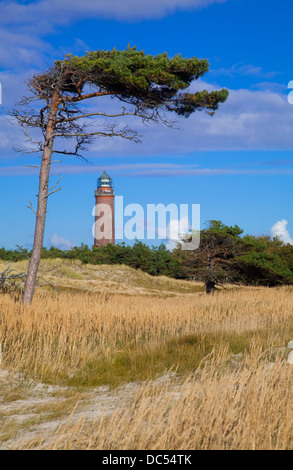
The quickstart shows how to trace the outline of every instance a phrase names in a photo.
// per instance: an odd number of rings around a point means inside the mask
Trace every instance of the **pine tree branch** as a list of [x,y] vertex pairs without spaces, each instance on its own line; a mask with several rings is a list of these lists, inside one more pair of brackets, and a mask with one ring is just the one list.
[[57,187],[57,186],[61,181],[64,177],[65,176],[61,176],[61,178],[57,181],[55,185],[48,189],[48,191],[50,191]]
[[28,208],[33,211],[36,216],[37,214],[37,213],[33,207],[32,204],[32,203],[30,200],[28,201],[30,205],[29,206],[25,206]]
[[102,92],[98,91],[98,92],[91,93],[83,95],[80,95],[76,97],[70,96],[64,96],[62,97],[62,101],[73,103],[79,102],[87,99],[96,97],[113,95],[116,93],[112,91],[106,91]]
[[122,129],[121,131],[115,132],[114,129],[115,126],[113,126],[112,130],[108,132],[103,132],[99,131],[93,132],[75,132],[71,133],[63,132],[56,133],[55,132],[54,137],[69,137],[67,138],[76,137],[91,137],[95,136],[106,137],[119,137],[139,143],[141,142],[142,135],[139,134],[132,130],[128,128]]
[[61,190],[61,188],[59,188],[55,190],[50,192],[51,193],[47,193],[49,194],[46,196],[47,198],[53,194]]
[[79,119],[84,119],[89,117],[98,116],[113,118],[128,116],[135,116],[147,119],[151,119],[151,118],[144,114],[142,114],[136,110],[133,112],[127,111],[124,111],[120,113],[112,114],[99,112],[89,113],[72,117],[70,118],[66,118],[58,120],[57,122],[63,122],[61,123],[71,122],[75,121]]

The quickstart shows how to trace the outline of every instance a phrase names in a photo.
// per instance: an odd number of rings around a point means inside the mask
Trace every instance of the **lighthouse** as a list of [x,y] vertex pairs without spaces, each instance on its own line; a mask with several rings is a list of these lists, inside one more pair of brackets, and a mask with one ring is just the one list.
[[115,244],[115,235],[114,212],[114,200],[115,194],[113,188],[112,178],[105,172],[98,178],[97,190],[95,192],[95,199],[96,203],[95,210],[95,235],[94,246],[103,246],[109,244],[107,243]]

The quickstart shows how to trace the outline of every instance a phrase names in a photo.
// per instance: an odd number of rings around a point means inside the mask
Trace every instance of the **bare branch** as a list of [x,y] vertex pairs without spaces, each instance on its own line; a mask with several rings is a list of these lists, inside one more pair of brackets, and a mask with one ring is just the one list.
[[25,282],[26,274],[23,272],[17,273],[15,270],[11,269],[10,270],[11,262],[6,269],[1,273],[0,274],[0,289],[4,290],[4,291],[8,289],[14,291],[19,291],[21,287],[21,285]]
[[95,116],[99,116],[112,118],[128,116],[138,116],[142,117],[142,115],[139,115],[137,111],[131,112],[127,112],[123,111],[123,112],[115,114],[101,113],[102,112],[89,113],[69,118],[65,118],[61,121],[60,119],[60,122],[72,122],[76,120],[90,117]]
[[29,206],[25,206],[28,208],[33,211],[36,216],[37,214],[37,213],[34,209],[30,200],[28,201],[30,205]]
[[40,152],[40,150],[35,150],[31,148],[27,149],[20,149],[13,146],[12,145],[13,150],[18,153],[20,153],[24,155],[26,154],[37,153],[39,154]]
[[142,135],[140,135],[134,131],[128,128],[126,128],[116,132],[114,131],[104,132],[99,131],[95,132],[81,133],[58,133],[53,136],[58,137],[89,137],[93,136],[110,137],[119,137],[139,143],[141,142]]
[[91,93],[83,95],[80,95],[76,97],[68,96],[63,96],[62,100],[65,101],[73,103],[82,101],[87,99],[96,97],[105,96],[114,95],[115,93],[111,91],[105,91],[103,92],[99,91],[97,92]]
[[41,142],[39,141],[34,141],[31,136],[32,135],[28,134],[28,131],[26,127],[24,129],[24,133],[27,138],[26,142],[30,142],[39,146],[39,147],[42,151],[43,146]]
[[[20,292],[21,291],[26,279],[26,273],[22,272],[18,272],[12,269],[11,268],[11,262],[4,271],[0,275],[0,288],[4,291]],[[37,280],[41,280],[44,282],[38,287],[42,287],[48,285],[54,290],[59,290],[53,284],[42,276],[37,276]]]
[[47,189],[50,191],[57,187],[57,186],[64,177],[63,175],[56,183],[55,185],[50,188]]
[[[59,151],[55,150],[51,153],[63,154],[61,155],[75,156],[87,162],[89,162],[84,156],[76,152],[76,150],[71,152],[72,151],[63,150],[62,152],[61,150]],[[56,160],[55,162],[62,162],[57,160]],[[54,163],[53,161],[52,163]]]
[[61,190],[61,188],[59,188],[49,193],[48,194],[46,197],[48,198],[48,197],[57,192]]
[[39,279],[45,282],[38,287],[42,287],[46,285],[49,285],[53,290],[58,291],[58,288],[52,284],[52,283],[47,280],[42,276],[38,276],[37,278],[39,281]]
[[[52,153],[54,153],[66,155],[75,156],[79,158],[88,163],[90,162],[80,153],[79,154],[80,150],[86,150],[86,145],[90,143],[90,137],[86,136],[87,137],[74,137],[76,138],[75,149],[71,151],[72,150],[53,150]],[[87,127],[85,126],[74,126],[75,129],[81,131]]]

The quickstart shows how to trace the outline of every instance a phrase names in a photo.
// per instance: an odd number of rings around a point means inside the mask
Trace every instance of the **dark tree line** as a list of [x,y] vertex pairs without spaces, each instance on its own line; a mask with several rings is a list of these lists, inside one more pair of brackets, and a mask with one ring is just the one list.
[[[98,264],[123,264],[136,269],[140,269],[152,275],[163,275],[176,278],[200,281],[205,284],[207,293],[212,293],[217,286],[229,283],[249,285],[272,286],[293,284],[293,246],[284,243],[276,238],[272,239],[266,236],[258,237],[243,234],[243,230],[236,225],[228,226],[219,221],[210,221],[205,229],[201,231],[201,240],[199,248],[194,251],[185,251],[179,246],[171,252],[162,243],[159,247],[146,245],[137,240],[132,247],[124,244],[124,243],[91,248],[83,244],[70,250],[61,250],[54,247],[42,249],[42,259],[58,258],[65,259],[80,259],[83,263]],[[7,250],[3,247],[0,251],[0,259],[11,262],[22,260],[30,257],[31,253],[25,249]]]
[[236,225],[228,226],[219,221],[209,221],[207,228],[201,231],[201,239],[199,249],[191,252],[182,250],[180,246],[172,253],[179,260],[182,277],[200,281],[205,283],[207,293],[213,293],[217,285],[228,283],[234,283],[250,285],[274,286],[293,283],[293,246],[286,245],[277,238],[271,239],[265,236],[259,237],[248,235],[243,236],[243,230]]
[[[105,246],[91,248],[87,245],[82,244],[80,247],[75,247],[70,250],[62,250],[52,246],[50,249],[42,248],[42,259],[76,259],[80,260],[84,263],[95,264],[123,264],[131,267],[135,269],[140,269],[152,275],[163,275],[176,278],[180,276],[180,267],[179,262],[167,248],[162,244],[158,247],[150,247],[138,241],[133,246],[129,246],[124,243],[115,245],[109,244]],[[27,259],[31,256],[31,252],[26,249],[20,248],[13,250],[5,250],[5,248],[0,248],[0,259],[7,261],[19,261]]]

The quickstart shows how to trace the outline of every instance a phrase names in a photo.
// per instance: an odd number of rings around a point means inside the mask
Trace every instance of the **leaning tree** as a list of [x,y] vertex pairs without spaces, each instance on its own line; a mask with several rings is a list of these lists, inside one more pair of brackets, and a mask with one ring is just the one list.
[[[32,302],[44,235],[48,197],[59,189],[57,184],[50,188],[50,174],[53,153],[82,156],[81,153],[94,137],[118,137],[136,142],[140,141],[142,136],[129,125],[121,125],[121,121],[127,122],[130,117],[136,118],[145,123],[162,123],[168,126],[173,126],[169,116],[173,113],[179,116],[188,117],[196,110],[203,110],[213,115],[219,104],[225,102],[228,96],[228,90],[190,92],[188,88],[192,82],[205,74],[209,66],[207,59],[200,60],[195,57],[188,59],[178,55],[170,59],[166,53],[155,56],[148,55],[129,46],[124,52],[116,50],[87,52],[85,56],[80,57],[66,56],[64,60],[56,61],[51,68],[44,72],[34,75],[29,82],[30,95],[24,98],[10,113],[23,128],[27,138],[37,146],[34,151],[38,152],[41,160],[39,178],[38,204],[35,212],[36,216],[34,243],[29,265],[23,297],[24,305]],[[81,107],[82,103],[90,99],[106,97],[116,98],[120,110],[111,113],[104,102],[95,102],[96,107],[85,110]],[[68,146],[64,149],[57,144],[61,137],[65,140],[74,140],[74,148],[68,150]],[[42,131],[40,140],[35,138],[30,132],[33,127]],[[103,126],[94,118],[104,118]]]
[[213,294],[217,286],[223,283],[240,281],[241,277],[236,261],[237,257],[243,250],[241,241],[241,237],[243,230],[237,226],[228,226],[217,220],[212,220],[208,222],[207,227],[201,231],[200,238],[200,245],[198,249],[194,251],[182,251],[180,243],[174,252],[175,256],[180,260],[182,274],[186,277],[203,282],[205,285],[206,294]]

